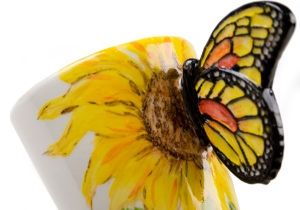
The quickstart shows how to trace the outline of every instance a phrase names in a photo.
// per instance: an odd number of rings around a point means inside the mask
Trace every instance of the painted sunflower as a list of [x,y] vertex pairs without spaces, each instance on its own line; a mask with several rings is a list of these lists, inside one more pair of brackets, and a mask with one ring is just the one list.
[[238,205],[232,184],[227,170],[217,158],[211,148],[205,147],[198,138],[185,109],[179,86],[179,82],[182,76],[182,66],[185,59],[197,57],[191,44],[181,38],[173,37],[155,37],[132,42],[95,53],[66,67],[59,72],[60,79],[70,85],[70,89],[64,95],[47,102],[40,110],[37,117],[41,120],[51,120],[64,114],[70,113],[70,119],[59,140],[47,148],[46,154],[52,157],[62,157],[70,155],[77,144],[88,132],[93,132],[95,136],[93,142],[94,148],[83,179],[82,192],[86,199],[88,205],[92,208],[93,200],[97,187],[112,179],[109,194],[111,200],[109,209],[114,210],[132,208],[138,203],[142,203],[145,209],[167,209],[171,210],[180,209],[186,210],[199,209],[237,209]]

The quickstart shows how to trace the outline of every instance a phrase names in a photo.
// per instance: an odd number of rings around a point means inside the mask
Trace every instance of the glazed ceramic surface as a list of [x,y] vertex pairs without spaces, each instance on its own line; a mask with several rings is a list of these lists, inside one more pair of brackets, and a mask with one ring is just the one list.
[[97,52],[66,67],[36,86],[20,99],[12,113],[12,120],[17,131],[50,193],[59,209],[181,209],[185,210],[198,209],[238,209],[238,204],[230,178],[228,169],[243,181],[250,183],[267,183],[275,177],[280,168],[283,154],[283,133],[279,110],[272,89],[272,84],[277,62],[294,29],[295,20],[290,10],[280,4],[264,2],[245,5],[225,17],[213,32],[199,61],[191,44],[180,37],[157,37],[138,40]]
[[[14,114],[19,119],[33,120],[26,123],[29,127],[36,126],[35,132],[27,133],[31,151],[38,157],[33,157],[49,176],[47,181],[53,190],[54,198],[59,200],[61,195],[57,195],[57,191],[64,195],[75,196],[82,201],[81,207],[71,207],[78,209],[90,207],[109,209],[143,208],[144,204],[147,208],[168,209],[194,209],[209,206],[220,209],[238,206],[228,172],[211,149],[207,148],[199,142],[185,111],[180,91],[179,80],[182,73],[181,66],[187,58],[196,57],[193,49],[187,41],[177,37],[156,37],[133,42],[108,49],[87,57],[61,70],[58,74],[51,77],[25,95],[16,106]],[[29,130],[23,122],[20,129],[25,133]],[[162,123],[160,128],[152,123]],[[63,84],[59,79],[64,81],[70,85]],[[49,96],[56,99],[48,101]]]

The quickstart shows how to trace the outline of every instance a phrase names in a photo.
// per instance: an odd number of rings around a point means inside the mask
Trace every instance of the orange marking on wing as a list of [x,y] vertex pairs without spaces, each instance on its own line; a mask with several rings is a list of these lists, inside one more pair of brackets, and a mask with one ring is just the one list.
[[228,128],[233,132],[235,132],[236,131],[238,127],[236,122],[233,116],[230,112],[224,105],[219,103],[212,100],[205,100],[205,99],[200,101],[198,106],[199,110],[202,114],[206,114],[213,118],[213,119],[218,121],[225,125]]
[[142,52],[146,52],[146,48],[145,50],[144,46],[137,42],[131,42],[130,44],[140,51]]
[[205,64],[205,68],[207,68],[211,66],[220,59],[227,54],[229,54],[231,49],[231,45],[229,39],[226,39],[224,40],[214,48],[210,54],[209,58],[208,59]]
[[136,196],[136,194],[144,184],[147,178],[150,171],[149,168],[148,168],[137,183],[134,187],[130,194],[129,193],[128,199],[132,198],[135,194]]
[[233,54],[230,54],[224,57],[220,60],[219,61],[217,65],[217,67],[222,68],[226,68],[228,69],[234,66],[240,59],[241,58]]
[[120,153],[122,149],[133,142],[134,141],[130,141],[128,142],[124,142],[114,147],[106,154],[101,163],[101,165],[105,164],[111,160]]

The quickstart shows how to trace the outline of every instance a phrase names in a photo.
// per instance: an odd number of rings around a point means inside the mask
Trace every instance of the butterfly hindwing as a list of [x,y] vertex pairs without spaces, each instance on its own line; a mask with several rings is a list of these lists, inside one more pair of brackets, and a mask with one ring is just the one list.
[[223,19],[217,26],[211,35],[203,52],[200,62],[200,68],[209,68],[213,66],[221,68],[232,69],[245,75],[249,78],[256,84],[264,88],[271,86],[273,79],[277,62],[281,55],[287,43],[291,36],[295,26],[295,18],[288,8],[280,4],[273,2],[257,2],[248,4],[232,12]]
[[[275,178],[280,168],[283,155],[283,135],[282,124],[278,107],[275,98],[271,89],[267,88],[263,91],[245,76],[232,70],[213,68],[203,70],[201,74],[198,74],[199,70],[195,68],[188,73],[184,74],[182,82],[183,97],[190,117],[193,123],[199,139],[212,146],[217,155],[233,174],[245,182],[250,183],[266,183]],[[194,80],[194,83],[189,82]]]
[[182,88],[182,93],[188,113],[200,140],[207,144],[212,146],[217,155],[233,174],[247,183],[268,183],[275,178],[281,166],[284,148],[282,123],[278,107],[272,89],[272,84],[278,60],[291,36],[295,26],[295,18],[289,9],[280,4],[272,2],[257,2],[248,4],[234,11],[224,18],[214,30],[204,50],[200,60],[194,59],[187,60],[183,66],[184,72],[181,82]]
[[268,104],[271,100],[274,108],[276,101],[271,98],[259,90],[257,86],[247,79],[231,70],[222,70],[214,68],[203,72],[200,77],[199,82],[196,86],[196,90],[198,101],[198,110],[199,114],[204,120],[202,126],[210,142],[218,156],[223,162],[236,176],[249,183],[254,183],[258,182],[265,183],[274,178],[282,163],[277,161],[282,159],[283,151],[283,134],[280,132],[281,126],[280,114],[276,120],[274,112]]

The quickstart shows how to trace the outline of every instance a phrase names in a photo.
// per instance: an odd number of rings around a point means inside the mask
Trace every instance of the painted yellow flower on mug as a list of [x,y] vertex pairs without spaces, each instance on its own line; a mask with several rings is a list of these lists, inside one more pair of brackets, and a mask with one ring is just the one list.
[[41,108],[38,114],[39,120],[52,119],[67,113],[71,113],[69,122],[59,140],[48,147],[46,154],[52,157],[68,156],[87,132],[95,132],[94,147],[84,178],[82,186],[82,192],[86,199],[88,205],[92,208],[93,198],[97,187],[113,179],[109,193],[111,210],[125,209],[134,207],[138,203],[142,203],[145,209],[166,210],[181,209],[185,210],[202,209],[237,209],[238,206],[233,187],[227,170],[217,158],[211,149],[205,147],[197,137],[184,107],[179,85],[182,74],[182,65],[186,59],[196,57],[193,47],[185,40],[175,37],[155,37],[132,42],[104,50],[89,56],[66,67],[59,72],[60,79],[70,84],[70,88],[66,94],[50,101]]

